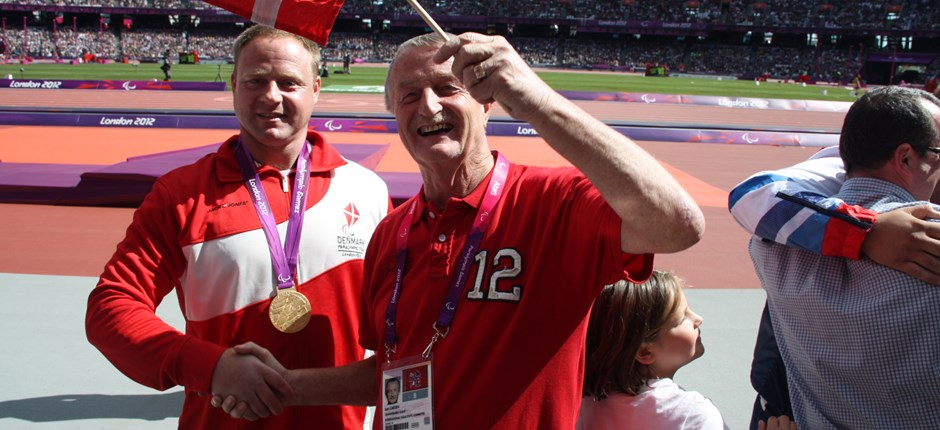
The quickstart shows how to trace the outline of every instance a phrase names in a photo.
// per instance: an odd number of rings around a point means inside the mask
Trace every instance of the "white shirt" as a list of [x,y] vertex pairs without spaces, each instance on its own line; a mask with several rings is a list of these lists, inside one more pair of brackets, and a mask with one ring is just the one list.
[[612,393],[605,400],[597,401],[590,397],[583,397],[576,430],[605,430],[639,428],[647,430],[679,430],[683,429],[698,430],[727,430],[728,426],[724,422],[718,409],[710,400],[697,392],[684,390],[668,378],[647,381],[647,386],[636,396],[619,393]]

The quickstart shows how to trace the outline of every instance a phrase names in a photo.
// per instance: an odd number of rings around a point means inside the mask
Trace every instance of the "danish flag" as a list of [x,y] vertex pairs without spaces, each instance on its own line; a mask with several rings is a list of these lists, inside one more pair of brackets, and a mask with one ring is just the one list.
[[206,0],[206,2],[222,8],[248,19],[256,23],[270,26],[305,37],[317,43],[321,46],[325,46],[336,18],[343,4],[343,0],[253,0],[249,1],[239,0]]

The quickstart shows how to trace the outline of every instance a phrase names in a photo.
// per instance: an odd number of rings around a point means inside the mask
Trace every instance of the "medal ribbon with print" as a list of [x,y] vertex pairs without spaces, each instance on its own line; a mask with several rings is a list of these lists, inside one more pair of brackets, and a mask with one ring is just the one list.
[[291,205],[285,242],[282,246],[273,215],[254,162],[244,142],[239,138],[236,153],[245,182],[266,236],[278,285],[276,295],[272,301],[269,310],[269,317],[273,325],[279,330],[286,333],[294,333],[303,329],[310,320],[311,307],[307,298],[296,290],[294,275],[296,271],[303,220],[306,209],[310,154],[309,143],[305,141],[296,163],[295,179],[290,201]]
[[[446,300],[434,325],[435,334],[421,356],[428,358],[433,346],[439,339],[446,337],[460,301],[460,297],[473,260],[472,255],[478,251],[484,235],[492,219],[494,209],[502,194],[510,165],[500,153],[496,152],[496,164],[467,239],[457,261],[457,267],[449,285]],[[396,325],[397,307],[402,287],[407,255],[407,241],[416,207],[416,199],[410,206],[401,224],[396,240],[396,270],[392,295],[386,311],[386,328],[385,341],[387,360],[394,353],[397,343]]]

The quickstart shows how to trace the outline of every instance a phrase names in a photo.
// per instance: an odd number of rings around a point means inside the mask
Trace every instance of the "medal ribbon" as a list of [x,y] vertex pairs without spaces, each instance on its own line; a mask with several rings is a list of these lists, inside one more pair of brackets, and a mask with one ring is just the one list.
[[[470,269],[473,255],[478,249],[492,218],[492,213],[502,194],[510,165],[501,154],[495,152],[497,158],[493,173],[488,184],[483,198],[464,246],[458,258],[456,271],[449,284],[447,298],[434,325],[436,333],[424,355],[427,356],[433,343],[447,333],[460,301],[460,297]],[[388,356],[397,346],[396,321],[398,302],[403,284],[407,254],[407,242],[416,208],[417,198],[411,204],[401,224],[396,240],[396,269],[393,289],[389,304],[386,310],[386,328],[385,343]]]
[[279,289],[294,287],[294,275],[297,265],[299,246],[308,193],[306,191],[309,184],[309,173],[310,151],[308,147],[309,143],[305,141],[296,164],[294,187],[291,196],[291,206],[284,246],[282,246],[273,215],[254,162],[246,146],[239,137],[236,154],[246,184],[260,220],[267,240],[272,259],[272,265],[277,278]]

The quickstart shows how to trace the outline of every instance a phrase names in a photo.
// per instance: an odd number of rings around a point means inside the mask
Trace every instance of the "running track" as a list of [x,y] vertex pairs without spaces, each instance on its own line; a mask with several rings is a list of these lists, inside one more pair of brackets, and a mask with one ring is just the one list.
[[[698,288],[759,288],[746,249],[748,237],[733,221],[725,207],[728,190],[755,171],[785,166],[805,159],[817,149],[813,148],[642,141],[638,143],[662,162],[693,195],[706,214],[707,228],[704,239],[692,248],[677,254],[657,256],[656,266],[677,271]],[[0,205],[0,232],[4,245],[0,250],[0,273],[97,276],[131,219],[132,209],[5,204]],[[0,126],[0,159],[4,162],[43,163],[110,164],[135,156],[200,146],[226,139],[232,130],[155,129],[127,129],[96,127],[76,127]],[[679,127],[828,132],[838,133],[844,113],[769,110],[700,106],[583,101],[577,103],[593,115],[611,124]],[[1,89],[0,106],[25,110],[56,111],[110,110],[141,113],[205,112],[231,114],[232,93],[222,92]],[[315,113],[387,118],[381,96],[322,93]],[[390,145],[376,170],[410,172],[418,171],[395,135],[372,133],[325,133],[331,142],[381,143]],[[490,137],[490,144],[516,162],[545,165],[567,164],[538,138],[520,137]],[[493,118],[507,118],[506,113],[497,107]]]

